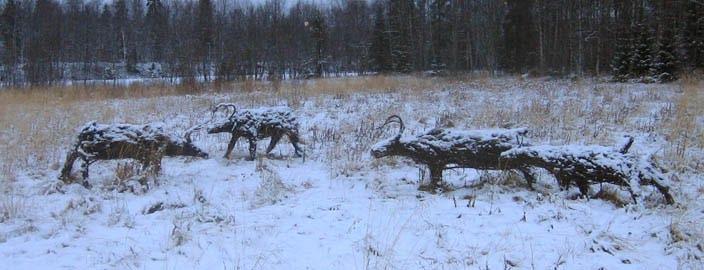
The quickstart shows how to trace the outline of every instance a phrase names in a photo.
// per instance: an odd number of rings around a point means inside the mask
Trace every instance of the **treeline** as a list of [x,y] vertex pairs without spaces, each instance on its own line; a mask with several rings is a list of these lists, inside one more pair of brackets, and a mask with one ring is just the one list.
[[294,3],[281,0],[270,0],[260,3],[226,0],[117,0],[113,1],[55,0],[16,1],[5,0],[0,18],[2,68],[0,78],[4,84],[45,84],[61,80],[110,79],[130,76],[173,77],[204,80],[222,80],[320,77],[332,74],[383,72],[423,72],[446,73],[485,70],[493,72],[552,74],[613,74],[616,80],[668,81],[676,79],[681,72],[704,67],[704,1],[698,0],[337,0],[318,5],[303,0]]

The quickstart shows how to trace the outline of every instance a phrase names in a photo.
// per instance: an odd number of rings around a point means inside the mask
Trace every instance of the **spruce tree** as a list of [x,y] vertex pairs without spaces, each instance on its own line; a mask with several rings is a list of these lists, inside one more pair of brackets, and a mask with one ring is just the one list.
[[535,66],[538,41],[538,36],[534,26],[532,14],[533,6],[533,0],[510,0],[506,2],[508,10],[504,19],[503,30],[503,37],[504,41],[503,48],[503,53],[501,57],[502,66],[506,69],[513,72],[526,72]]
[[697,30],[695,38],[693,44],[694,50],[699,57],[694,61],[694,66],[697,68],[704,68],[704,12],[700,12],[701,15],[696,22],[697,26]]
[[388,35],[386,19],[385,17],[383,4],[377,3],[375,7],[376,11],[375,12],[374,25],[372,35],[371,45],[369,49],[372,69],[377,72],[384,73],[391,71],[391,62],[390,43]]
[[634,76],[631,72],[632,45],[630,39],[626,38],[622,38],[617,40],[617,45],[616,50],[613,57],[611,66],[612,68],[613,80],[617,82],[626,82]]
[[145,24],[148,30],[149,40],[152,52],[152,59],[157,62],[161,62],[163,60],[164,48],[164,43],[166,43],[166,37],[168,29],[168,15],[166,14],[166,10],[161,0],[147,0],[147,11],[145,20]]
[[202,65],[203,80],[208,81],[209,74],[210,56],[213,45],[214,35],[214,24],[213,7],[210,0],[199,0],[197,19],[197,27],[196,31],[198,36],[198,45],[199,47],[197,51],[198,56]]
[[635,35],[636,35],[633,54],[631,58],[631,69],[634,76],[642,79],[647,82],[651,78],[646,78],[651,74],[651,70],[653,66],[653,50],[652,50],[654,43],[652,32],[648,27],[641,24],[635,25]]
[[10,77],[14,83],[15,78],[14,75],[15,67],[19,60],[19,55],[21,46],[19,22],[17,5],[14,0],[8,0],[0,16],[0,19],[2,28],[0,29],[2,37],[2,41],[5,49],[5,53],[2,64],[7,68],[7,77]]
[[408,73],[413,70],[411,53],[413,48],[411,38],[411,21],[413,18],[413,11],[414,5],[413,0],[390,0],[389,13],[390,39],[392,62],[394,71],[404,73]]
[[704,68],[704,6],[691,0],[687,5],[685,12],[684,28],[682,28],[681,39],[681,49],[683,52],[683,58],[690,67],[697,68]]
[[431,21],[432,43],[432,51],[431,68],[435,70],[445,69],[448,64],[452,41],[452,24],[451,19],[452,7],[449,0],[433,0],[431,3]]
[[144,11],[144,2],[141,0],[130,0],[130,13],[128,26],[130,30],[129,34],[130,36],[127,42],[127,60],[127,71],[131,73],[138,73],[137,65],[143,58],[145,49],[148,49],[148,43],[146,43],[144,21],[145,12]]
[[41,84],[50,83],[60,78],[61,74],[58,61],[60,56],[61,44],[62,44],[60,28],[61,9],[59,5],[52,0],[37,0],[31,15],[31,21],[28,46],[27,51],[27,62],[24,66],[28,81],[33,84]]
[[671,30],[666,30],[658,43],[658,48],[653,65],[651,73],[653,78],[657,81],[663,83],[669,82],[677,80],[677,71],[678,63],[673,44],[674,37]]
[[99,31],[99,34],[101,38],[100,42],[101,46],[99,51],[100,55],[100,61],[113,62],[114,56],[115,51],[113,49],[117,39],[113,38],[115,34],[113,27],[113,15],[111,10],[108,5],[104,5],[102,12],[98,21],[99,23],[98,27]]
[[314,56],[313,62],[315,66],[313,75],[316,77],[320,77],[323,75],[323,71],[325,63],[325,45],[327,41],[327,27],[325,19],[322,13],[317,9],[309,22],[309,25],[312,39],[315,45],[314,44],[313,58]]

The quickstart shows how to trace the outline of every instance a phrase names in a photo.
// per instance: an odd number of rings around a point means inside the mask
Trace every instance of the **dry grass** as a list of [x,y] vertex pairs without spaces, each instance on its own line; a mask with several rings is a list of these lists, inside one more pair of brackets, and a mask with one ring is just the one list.
[[627,206],[628,201],[625,200],[620,196],[618,191],[612,188],[608,187],[604,187],[598,192],[594,195],[594,199],[595,198],[608,202],[612,204],[616,207],[619,208],[623,208],[626,204]]
[[123,186],[129,181],[135,178],[138,174],[140,169],[140,165],[136,162],[119,162],[116,166],[115,172],[114,181],[113,180],[115,186]]
[[[595,143],[607,145],[613,143],[614,132],[653,132],[669,138],[664,160],[682,167],[698,168],[697,159],[692,159],[704,146],[704,129],[701,117],[704,113],[704,97],[700,94],[702,86],[701,80],[685,80],[676,87],[656,85],[640,86],[561,80],[555,81],[509,78],[495,79],[486,74],[472,74],[466,76],[450,78],[435,78],[412,76],[380,76],[282,81],[274,83],[253,81],[237,82],[221,82],[205,86],[193,85],[172,85],[86,86],[80,85],[34,89],[12,89],[0,91],[0,153],[12,153],[0,156],[0,175],[12,180],[15,174],[27,168],[42,170],[57,168],[78,127],[88,121],[145,123],[155,121],[177,122],[179,129],[198,123],[215,102],[228,101],[251,107],[284,103],[297,109],[306,104],[335,117],[336,126],[311,122],[304,136],[308,148],[319,149],[324,158],[343,175],[361,169],[368,153],[368,147],[380,138],[389,135],[373,128],[390,113],[399,113],[410,123],[419,123],[410,127],[409,134],[437,126],[471,128],[522,126],[530,127],[532,136],[538,140],[553,143]],[[368,101],[393,96],[383,104]],[[208,136],[209,142],[223,138]],[[411,110],[404,104],[416,104]],[[354,112],[356,117],[345,117]],[[669,104],[660,107],[652,105]],[[646,119],[639,122],[632,119]]]
[[293,190],[287,185],[284,182],[277,172],[270,168],[261,156],[257,161],[256,169],[262,179],[254,194],[254,199],[251,204],[252,208],[257,208],[262,206],[275,204],[288,197]]
[[0,223],[3,223],[9,220],[22,217],[27,213],[28,209],[28,205],[26,201],[20,197],[12,194],[0,194]]
[[695,168],[700,167],[700,161],[694,160],[688,160],[688,151],[695,149],[699,149],[704,148],[704,130],[701,124],[704,114],[704,95],[701,93],[704,86],[703,82],[690,80],[683,80],[680,86],[682,93],[676,102],[673,118],[665,124],[665,129],[669,131],[667,135],[670,142],[666,155],[669,159],[673,160],[679,169],[689,166]]

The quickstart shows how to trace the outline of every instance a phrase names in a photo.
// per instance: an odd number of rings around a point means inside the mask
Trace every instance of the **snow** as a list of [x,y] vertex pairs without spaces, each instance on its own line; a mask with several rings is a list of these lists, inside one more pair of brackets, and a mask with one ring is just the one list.
[[[627,171],[627,165],[620,162],[619,158],[623,156],[613,148],[595,145],[564,145],[560,146],[542,145],[540,146],[527,147],[519,148],[515,148],[502,153],[502,157],[509,157],[523,155],[539,158],[547,161],[554,160],[558,162],[565,157],[572,160],[584,162],[591,160],[594,165],[608,167],[619,168],[619,171]],[[620,155],[617,157],[613,156]]]
[[527,132],[527,128],[520,128],[516,129],[486,129],[470,130],[448,129],[434,129],[416,138],[412,137],[401,137],[401,143],[414,143],[423,145],[430,150],[435,149],[443,151],[449,151],[457,146],[461,146],[472,145],[480,143],[489,144],[495,144],[508,148],[515,146],[524,145],[526,142],[522,139]]
[[[294,158],[290,144],[279,144],[273,156],[245,162],[246,147],[239,143],[231,160],[220,158],[230,136],[194,134],[194,143],[210,153],[211,159],[164,158],[159,184],[142,195],[108,189],[115,179],[114,162],[94,163],[90,180],[94,185],[90,191],[78,185],[62,186],[62,191],[45,195],[45,185],[57,180],[58,170],[39,166],[27,168],[3,186],[2,206],[13,205],[22,211],[6,219],[0,218],[0,269],[453,269],[658,269],[697,268],[699,262],[703,215],[698,183],[703,179],[701,172],[684,173],[673,187],[682,206],[630,205],[620,209],[603,200],[570,199],[577,190],[559,191],[550,175],[541,174],[535,192],[522,185],[499,184],[500,173],[448,169],[443,178],[457,189],[440,195],[418,191],[420,168],[403,159],[376,160],[368,155],[372,145],[396,134],[393,128],[383,131],[376,129],[390,113],[397,113],[405,119],[407,141],[443,125],[438,115],[451,115],[455,125],[439,135],[453,144],[467,139],[494,139],[532,145],[563,144],[574,145],[558,149],[573,151],[578,156],[600,151],[615,152],[611,147],[586,146],[624,134],[636,132],[636,142],[629,153],[642,155],[656,152],[666,144],[661,133],[640,131],[640,119],[668,104],[677,92],[671,89],[655,89],[665,99],[649,103],[621,126],[583,112],[619,105],[621,101],[601,102],[601,97],[591,97],[583,103],[561,82],[548,84],[549,92],[530,84],[510,81],[497,82],[502,90],[493,90],[469,83],[455,89],[351,94],[342,98],[332,95],[309,97],[294,106],[287,98],[263,93],[241,93],[115,101],[105,106],[137,108],[158,100],[159,114],[133,118],[133,110],[111,116],[115,122],[164,120],[164,130],[185,130],[210,118],[203,104],[216,104],[225,100],[236,100],[245,108],[291,106],[306,145],[306,158]],[[539,127],[517,112],[528,106],[553,122]],[[525,141],[519,138],[525,131],[490,129],[508,123],[531,127]],[[573,106],[573,113],[586,120],[572,122],[554,107]],[[515,151],[539,150],[540,155],[550,155],[558,146],[523,147]],[[637,84],[622,92],[643,97],[651,90]],[[673,227],[681,231],[686,240],[673,241]],[[548,110],[539,103],[548,98],[554,102]],[[603,159],[605,165],[616,166]]]
[[[568,170],[573,169],[574,164],[584,164],[588,169],[587,173],[598,175],[594,170],[613,172],[612,174],[630,180],[626,183],[630,188],[638,190],[640,179],[640,172],[646,172],[650,175],[651,179],[666,179],[661,174],[657,173],[650,163],[646,162],[638,162],[639,158],[633,155],[626,155],[613,148],[595,145],[570,145],[556,146],[543,145],[511,149],[500,154],[502,158],[507,158],[524,157],[538,159],[547,163],[553,163],[557,164],[559,170]],[[594,179],[597,183],[606,179]]]
[[295,118],[292,114],[292,109],[285,107],[264,107],[266,108],[249,109],[238,111],[231,117],[237,124],[236,128],[245,134],[250,134],[254,137],[259,137],[259,131],[264,127],[274,127],[286,130],[298,130],[298,124]]
[[87,123],[80,129],[78,137],[81,143],[89,142],[93,144],[103,142],[120,142],[137,143],[146,140],[161,141],[166,134],[163,129],[163,125],[159,123],[153,123],[145,125],[121,124],[99,124],[92,120],[91,122]]

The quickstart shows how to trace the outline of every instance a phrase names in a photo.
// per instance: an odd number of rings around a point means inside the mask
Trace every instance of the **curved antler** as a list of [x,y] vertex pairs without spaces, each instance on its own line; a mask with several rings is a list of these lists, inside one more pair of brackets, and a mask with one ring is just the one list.
[[385,122],[381,127],[382,128],[389,124],[394,123],[398,123],[400,126],[399,131],[397,137],[400,138],[405,129],[405,126],[400,116],[396,115],[390,115]]
[[229,103],[221,103],[217,105],[216,105],[212,111],[213,114],[222,108],[231,108],[233,111],[229,118],[232,118],[237,111],[235,104]]
[[184,133],[184,137],[186,140],[186,142],[191,143],[192,141],[191,134],[196,131],[200,130],[203,126],[202,124],[198,124],[189,129]]
[[624,136],[625,139],[626,137],[626,142],[623,143],[620,148],[619,151],[621,154],[627,154],[634,142],[634,138],[632,136],[628,135]]

